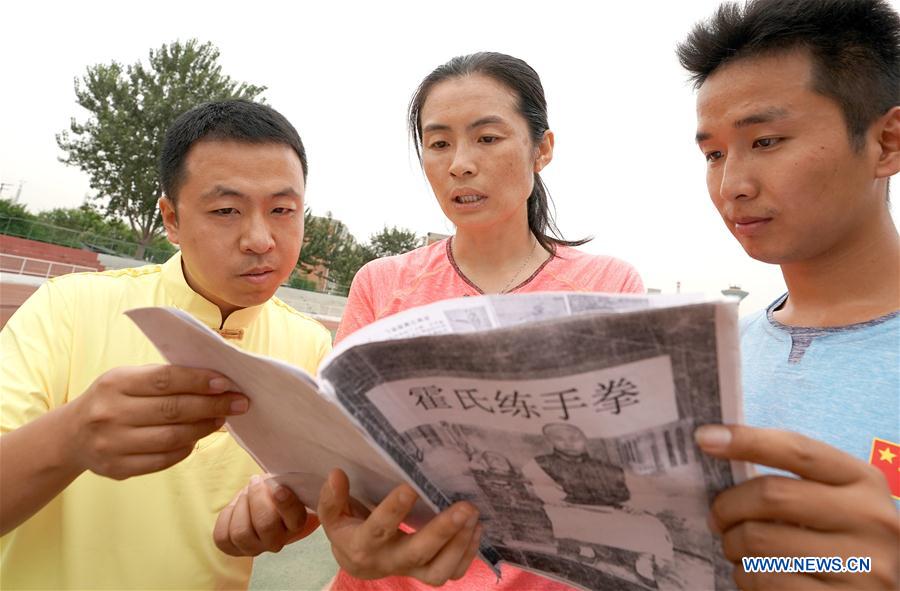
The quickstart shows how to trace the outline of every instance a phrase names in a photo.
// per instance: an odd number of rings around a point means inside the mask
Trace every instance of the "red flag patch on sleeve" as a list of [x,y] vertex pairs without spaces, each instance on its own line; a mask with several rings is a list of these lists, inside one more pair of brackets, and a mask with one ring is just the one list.
[[893,498],[900,500],[900,444],[894,443],[878,438],[873,438],[872,446],[869,463],[876,467],[885,475]]

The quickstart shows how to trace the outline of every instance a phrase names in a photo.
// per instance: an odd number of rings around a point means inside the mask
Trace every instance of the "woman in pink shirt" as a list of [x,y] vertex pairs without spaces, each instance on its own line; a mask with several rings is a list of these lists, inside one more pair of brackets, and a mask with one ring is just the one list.
[[[372,261],[361,269],[353,281],[337,340],[378,319],[406,309],[444,299],[469,295],[562,290],[570,291],[643,292],[641,278],[629,264],[611,257],[585,254],[573,248],[587,241],[563,241],[550,214],[548,193],[538,173],[553,159],[554,136],[549,127],[543,90],[538,74],[522,60],[498,53],[479,53],[452,59],[423,79],[408,108],[410,129],[419,159],[440,206],[457,230],[452,238],[400,255]],[[416,497],[409,486],[398,487],[367,519],[354,517],[346,510],[347,482],[344,474],[337,470],[324,488],[318,513],[342,569],[332,585],[335,590],[427,589],[448,581],[446,589],[525,589],[558,590],[567,586],[506,565],[500,583],[484,564],[472,561],[481,534],[474,507],[463,502],[453,506],[417,533],[401,533],[397,528]]]

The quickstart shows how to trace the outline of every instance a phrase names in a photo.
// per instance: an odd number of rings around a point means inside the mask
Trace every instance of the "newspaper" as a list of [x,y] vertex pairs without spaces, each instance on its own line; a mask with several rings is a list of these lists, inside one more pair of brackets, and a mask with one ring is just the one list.
[[370,509],[397,483],[407,480],[423,497],[409,523],[420,526],[436,511],[464,498],[478,506],[485,529],[479,555],[500,574],[499,563],[513,564],[586,589],[732,589],[731,567],[705,523],[709,505],[717,493],[746,477],[744,465],[705,457],[693,443],[693,429],[704,423],[741,422],[736,304],[683,297],[606,295],[577,293],[540,293],[461,298],[416,308],[376,322],[345,339],[322,363],[318,381],[283,363],[243,353],[183,313],[164,309],[146,309],[128,312],[171,362],[222,370],[252,398],[250,413],[229,419],[229,429],[267,471],[275,473],[313,507],[327,471],[336,466],[347,471],[355,500]]

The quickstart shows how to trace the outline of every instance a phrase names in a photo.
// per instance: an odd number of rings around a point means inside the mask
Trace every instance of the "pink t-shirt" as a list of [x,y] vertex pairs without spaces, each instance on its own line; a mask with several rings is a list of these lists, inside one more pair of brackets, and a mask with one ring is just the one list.
[[[415,307],[454,297],[481,295],[481,291],[463,275],[453,260],[449,239],[404,254],[375,260],[365,265],[355,276],[335,342],[376,320]],[[518,293],[545,291],[563,291],[644,293],[643,283],[635,269],[626,262],[610,257],[586,254],[570,247],[558,246],[556,255],[547,260],[533,275],[511,290]],[[500,583],[485,564],[476,559],[462,579],[446,583],[441,589],[452,591],[508,590],[575,591],[571,587],[508,565],[502,567],[503,577]],[[430,586],[408,577],[391,577],[375,580],[359,580],[340,570],[332,586],[333,591],[361,591],[432,590]]]
[[[336,343],[357,330],[381,318],[415,307],[454,297],[481,295],[481,291],[464,276],[455,264],[450,249],[450,238],[404,254],[374,260],[362,267],[353,280],[349,296],[336,337]],[[528,278],[510,291],[521,293],[545,291],[566,291],[632,293],[644,293],[642,281],[636,270],[626,262],[607,256],[586,254],[570,247],[558,246],[556,255],[550,258]]]

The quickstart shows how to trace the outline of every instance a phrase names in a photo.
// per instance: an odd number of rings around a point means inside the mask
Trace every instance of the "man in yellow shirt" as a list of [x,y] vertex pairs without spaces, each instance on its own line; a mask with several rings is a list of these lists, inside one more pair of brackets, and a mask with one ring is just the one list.
[[[0,480],[0,588],[135,588],[152,589],[246,588],[252,559],[229,556],[216,549],[211,535],[217,515],[259,468],[222,428],[226,416],[246,412],[248,401],[226,378],[211,371],[163,365],[162,357],[123,312],[141,306],[174,306],[188,312],[240,348],[275,357],[313,372],[330,347],[330,335],[322,326],[272,296],[296,265],[303,237],[303,201],[307,168],[304,147],[292,124],[270,107],[235,99],[202,105],[179,117],[168,131],[161,155],[161,211],[169,239],[182,249],[165,264],[109,272],[68,275],[48,281],[18,310],[0,334]],[[272,548],[303,535],[316,525],[289,490],[281,487],[253,497],[281,521],[267,524],[265,546]]]

